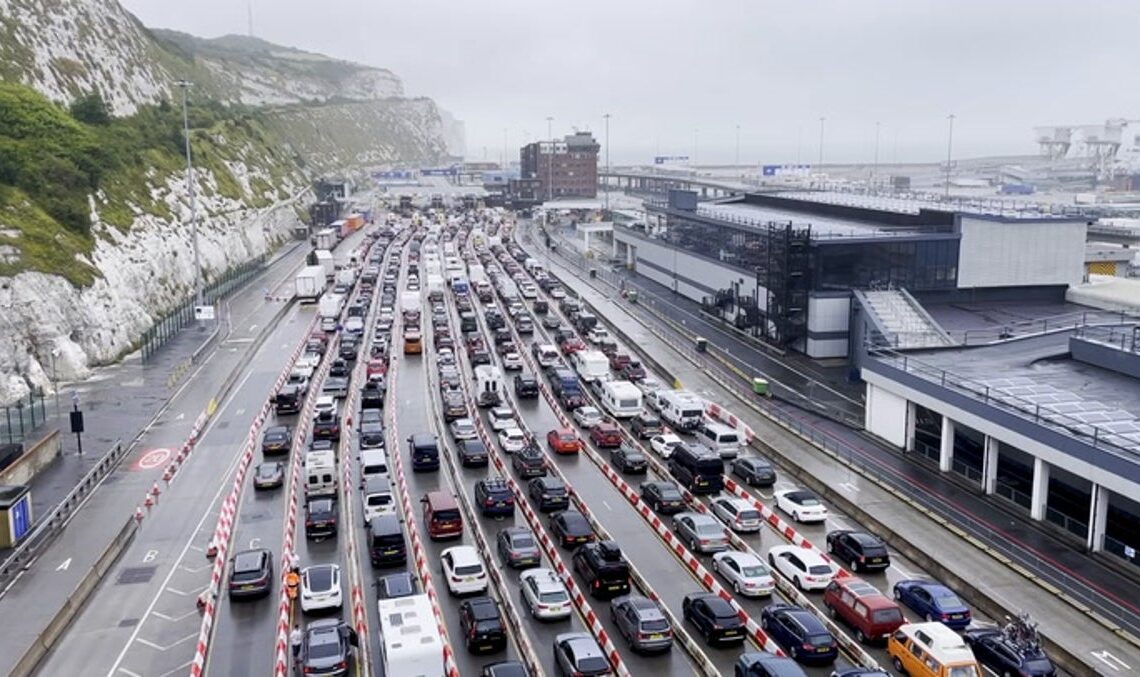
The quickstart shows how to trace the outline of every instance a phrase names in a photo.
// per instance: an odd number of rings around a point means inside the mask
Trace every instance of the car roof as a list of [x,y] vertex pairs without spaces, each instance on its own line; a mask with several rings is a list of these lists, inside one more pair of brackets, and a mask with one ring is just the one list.
[[248,570],[261,568],[262,558],[268,555],[268,550],[264,549],[255,549],[236,553],[234,557],[234,567],[238,570]]
[[528,569],[520,575],[520,579],[532,580],[534,585],[541,591],[560,590],[565,588],[557,574],[552,569],[541,567]]
[[456,565],[481,564],[481,560],[476,549],[471,546],[454,546],[446,550],[441,554],[449,554]]

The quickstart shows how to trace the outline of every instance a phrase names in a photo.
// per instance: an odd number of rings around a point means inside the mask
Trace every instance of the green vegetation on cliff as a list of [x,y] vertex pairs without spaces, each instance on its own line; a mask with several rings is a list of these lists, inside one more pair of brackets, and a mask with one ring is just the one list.
[[[98,220],[121,229],[129,228],[137,213],[146,213],[165,219],[175,218],[165,200],[155,198],[155,186],[162,186],[167,178],[185,170],[182,107],[168,102],[142,107],[130,117],[112,118],[98,95],[81,96],[67,110],[25,86],[0,82],[0,277],[30,270],[60,274],[81,287],[91,283],[98,271],[75,257],[89,253],[94,245],[89,197],[96,194],[95,209]],[[273,147],[257,115],[241,107],[207,102],[189,107],[192,149],[198,171],[211,174],[217,195],[255,205],[270,203],[275,189],[262,180],[251,181],[252,196],[247,194],[226,163],[241,160],[271,169],[274,176],[284,176],[291,161]],[[252,149],[259,155],[255,158],[242,157]]]

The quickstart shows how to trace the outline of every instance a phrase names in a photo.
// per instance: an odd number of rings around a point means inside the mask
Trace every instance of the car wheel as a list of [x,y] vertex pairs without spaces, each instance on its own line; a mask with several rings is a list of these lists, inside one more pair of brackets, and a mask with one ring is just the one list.
[[892,661],[894,666],[896,670],[902,674],[907,674],[904,668],[900,658],[896,656]]
[[858,560],[853,558],[850,562],[850,567],[853,572],[859,572],[859,565]]
[[801,580],[797,575],[794,579],[794,583],[797,589],[801,591],[805,591],[803,584]]
[[691,551],[696,552],[697,552],[698,543],[696,538],[691,538],[689,543],[690,549]]
[[792,514],[793,519],[796,523],[800,523],[801,519],[799,513],[794,511]]
[[856,629],[855,633],[855,637],[859,643],[867,643],[867,637],[861,629]]
[[775,559],[773,555],[769,553],[768,557],[768,561],[771,568],[775,569],[776,567]]
[[740,585],[738,581],[734,581],[733,584],[733,588],[734,592],[738,595],[741,594],[741,589]]
[[836,610],[833,605],[827,604],[829,605],[825,605],[826,610],[830,618],[835,618],[837,614]]
[[897,601],[901,601],[902,594],[899,588],[895,587],[893,591],[893,598]]
[[795,660],[799,660],[799,648],[793,644],[789,649],[790,656]]
[[719,566],[718,562],[715,558],[712,562],[712,568],[714,572],[719,572]]

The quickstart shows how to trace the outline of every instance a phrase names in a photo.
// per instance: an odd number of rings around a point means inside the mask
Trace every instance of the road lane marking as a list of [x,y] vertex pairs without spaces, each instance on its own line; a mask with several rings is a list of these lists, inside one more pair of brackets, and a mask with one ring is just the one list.
[[123,673],[130,677],[142,677],[142,675],[120,667],[118,670]]
[[185,613],[176,617],[172,617],[161,612],[155,611],[152,615],[163,619],[173,623],[176,623],[190,616],[199,614],[200,613],[197,609],[193,609]]
[[252,324],[249,328],[248,333],[253,333],[259,325],[257,324]]
[[153,549],[147,551],[142,560],[145,564],[153,561],[156,557],[159,550]]
[[73,559],[69,557],[60,564],[55,570],[58,571],[67,571]]
[[1131,666],[1120,659],[1106,649],[1098,651],[1091,651],[1090,654],[1107,665],[1115,671],[1127,670],[1131,670]]
[[158,644],[141,637],[136,640],[140,643],[162,652],[165,652],[181,643],[194,639],[198,637],[199,632],[195,632],[168,645],[164,646]]
[[168,460],[172,453],[169,448],[155,448],[146,452],[130,465],[130,471],[141,471],[152,470],[162,466]]
[[171,670],[161,674],[159,677],[168,677],[176,673],[184,673],[187,667],[191,666],[193,663],[193,659]]

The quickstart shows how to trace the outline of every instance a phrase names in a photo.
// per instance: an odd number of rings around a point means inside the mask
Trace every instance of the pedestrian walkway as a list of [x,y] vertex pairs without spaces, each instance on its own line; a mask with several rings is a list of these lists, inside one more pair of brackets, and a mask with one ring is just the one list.
[[[144,362],[137,351],[118,363],[95,369],[92,376],[80,382],[59,384],[57,396],[45,399],[47,419],[25,442],[29,444],[57,429],[61,432],[62,450],[55,461],[37,473],[31,482],[33,519],[38,522],[51,512],[120,439],[124,450],[154,420],[196,367],[192,358],[216,328],[210,323],[186,327]],[[239,333],[245,328],[244,320],[267,305],[265,288],[280,286],[283,279],[292,280],[292,273],[304,259],[304,249],[290,245],[275,255],[262,272],[252,277],[244,287],[232,293],[228,301],[230,327],[223,326],[215,348],[222,347],[227,332],[236,328]],[[80,439],[69,432],[69,413],[76,404],[84,414],[84,432]],[[172,419],[194,418],[198,412],[169,412]],[[4,561],[14,549],[0,549],[0,562]],[[284,309],[287,301],[271,301],[269,305]]]
[[607,291],[602,291],[588,283],[588,274],[566,267],[557,259],[548,259],[549,269],[612,325],[627,345],[639,347],[683,386],[725,406],[747,423],[771,452],[799,469],[798,480],[821,493],[825,498],[869,528],[888,538],[890,544],[959,592],[986,614],[996,619],[1026,611],[1039,623],[1042,634],[1058,646],[1050,646],[1051,654],[1073,673],[1127,674],[1140,667],[1140,648],[1094,612],[1079,610],[1063,598],[1059,589],[1035,581],[1033,572],[1019,566],[931,511],[918,506],[880,477],[864,475],[863,469],[822,449],[822,437],[814,444],[793,433],[789,424],[771,419],[752,403],[739,399],[738,391],[707,367],[693,348],[666,340],[666,332],[646,326],[629,312],[629,304]]

